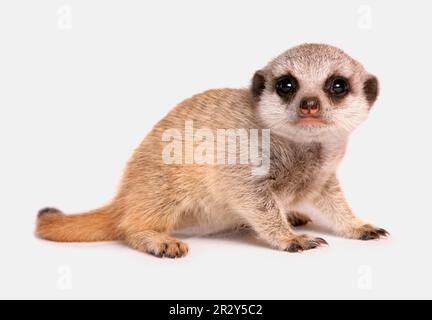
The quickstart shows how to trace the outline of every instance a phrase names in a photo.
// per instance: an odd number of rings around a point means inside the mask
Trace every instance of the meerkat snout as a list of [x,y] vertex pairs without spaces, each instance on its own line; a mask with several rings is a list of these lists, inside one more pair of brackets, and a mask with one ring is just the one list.
[[296,124],[300,126],[311,126],[315,125],[318,126],[327,124],[323,121],[322,116],[320,102],[318,98],[313,97],[311,98],[306,98],[301,101],[299,107],[298,118]]
[[318,98],[312,97],[314,98],[306,98],[301,101],[299,109],[300,111],[300,117],[319,117],[320,115],[320,103]]

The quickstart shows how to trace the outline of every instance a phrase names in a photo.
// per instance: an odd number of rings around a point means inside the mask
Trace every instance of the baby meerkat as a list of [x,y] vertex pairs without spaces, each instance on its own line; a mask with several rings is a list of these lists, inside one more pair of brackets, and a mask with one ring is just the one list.
[[[348,238],[364,240],[376,239],[389,235],[385,230],[366,223],[355,216],[345,199],[336,175],[336,169],[344,155],[349,134],[367,118],[370,109],[378,95],[378,82],[376,77],[366,72],[361,64],[336,47],[322,44],[303,44],[287,51],[256,72],[249,89],[227,89],[211,90],[197,95],[181,103],[157,124],[134,153],[127,166],[119,190],[113,200],[105,207],[77,215],[66,215],[54,208],[42,209],[38,214],[36,235],[44,239],[62,242],[80,242],[114,240],[123,240],[132,248],[161,257],[182,257],[188,253],[188,245],[172,237],[172,233],[181,228],[193,226],[209,226],[220,230],[247,227],[271,247],[290,252],[298,252],[315,248],[327,243],[324,239],[298,234],[292,228],[311,221],[308,215],[313,213],[325,221],[335,233]],[[197,128],[205,128],[216,134],[221,128],[239,133],[241,128],[263,130],[254,136],[262,139],[262,143],[257,150],[261,153],[261,163],[268,161],[268,167],[258,174],[256,162],[226,163],[226,157],[241,158],[243,150],[249,150],[253,140],[246,140],[247,148],[235,147],[225,156],[226,143],[217,143],[218,150],[208,147],[204,161],[194,161],[194,156],[186,153],[204,142],[201,137],[188,144],[188,135],[197,132],[188,123]],[[171,140],[181,157],[166,162],[167,133],[175,129],[177,133]],[[224,161],[215,163],[212,156]]]

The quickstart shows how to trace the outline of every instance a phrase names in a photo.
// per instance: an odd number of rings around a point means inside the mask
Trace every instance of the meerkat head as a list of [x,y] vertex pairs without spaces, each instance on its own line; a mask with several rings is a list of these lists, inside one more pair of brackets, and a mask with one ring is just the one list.
[[346,136],[356,127],[367,118],[368,112],[378,96],[378,81],[376,77],[366,72],[361,64],[336,47],[322,44],[303,44],[287,51],[273,60],[263,69],[256,72],[253,78],[251,89],[258,117],[264,126],[271,129],[273,133],[297,141],[305,142],[310,141],[323,141],[340,137]]

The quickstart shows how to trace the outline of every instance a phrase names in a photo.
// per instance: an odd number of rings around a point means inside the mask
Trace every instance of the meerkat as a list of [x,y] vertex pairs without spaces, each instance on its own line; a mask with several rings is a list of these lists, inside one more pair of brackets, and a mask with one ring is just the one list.
[[[364,222],[353,213],[345,198],[336,174],[337,168],[344,155],[350,133],[365,120],[379,93],[378,79],[366,71],[362,65],[338,48],[323,44],[303,44],[290,49],[274,59],[254,74],[250,87],[246,89],[217,89],[204,92],[182,102],[155,126],[134,153],[128,163],[117,194],[109,204],[99,209],[80,214],[66,215],[54,208],[45,208],[38,212],[36,235],[43,239],[60,242],[123,241],[134,249],[161,257],[178,258],[188,254],[188,245],[173,237],[173,233],[181,227],[206,225],[223,229],[247,227],[270,247],[290,252],[300,252],[328,244],[324,239],[296,233],[294,228],[311,222],[311,215],[320,217],[334,233],[347,238],[363,240],[379,239],[388,235],[387,231]],[[250,170],[252,164],[219,165],[203,163],[164,163],[162,156],[166,145],[162,138],[167,129],[176,128],[184,133],[185,122],[193,120],[195,128],[208,128],[212,130],[247,128],[269,129],[269,168],[265,174],[257,175]]]

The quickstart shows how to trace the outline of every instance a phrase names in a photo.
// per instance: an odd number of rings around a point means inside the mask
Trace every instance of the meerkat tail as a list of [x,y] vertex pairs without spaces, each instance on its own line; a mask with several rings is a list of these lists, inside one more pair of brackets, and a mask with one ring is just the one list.
[[72,215],[66,215],[54,208],[45,208],[39,211],[37,219],[36,234],[40,238],[52,241],[61,242],[88,242],[105,241],[120,240],[114,223],[113,214],[113,210],[111,206],[107,206],[102,208],[80,214]]

